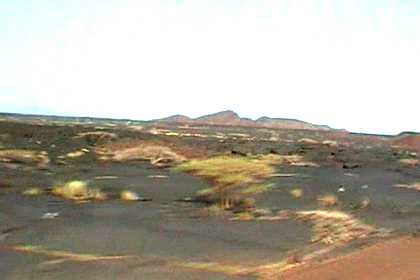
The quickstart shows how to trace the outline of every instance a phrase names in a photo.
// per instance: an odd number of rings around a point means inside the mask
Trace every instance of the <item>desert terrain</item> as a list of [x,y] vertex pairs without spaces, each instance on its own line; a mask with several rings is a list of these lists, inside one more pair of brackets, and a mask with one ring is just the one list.
[[0,114],[0,279],[317,279],[420,279],[420,135],[415,133],[404,133],[394,136],[356,134],[296,120],[261,118],[256,121],[240,118],[231,110],[195,119],[181,116],[146,122],[122,120],[62,118]]

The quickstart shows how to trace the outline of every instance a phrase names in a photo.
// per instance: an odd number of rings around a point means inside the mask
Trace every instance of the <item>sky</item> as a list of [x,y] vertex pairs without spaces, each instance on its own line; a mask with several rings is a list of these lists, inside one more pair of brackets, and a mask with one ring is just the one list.
[[229,109],[244,117],[255,118],[262,116],[293,118],[356,132],[394,134],[404,131],[420,131],[420,0],[226,0],[26,0],[0,0],[0,112],[5,112],[140,119],[146,120],[182,114],[193,117]]

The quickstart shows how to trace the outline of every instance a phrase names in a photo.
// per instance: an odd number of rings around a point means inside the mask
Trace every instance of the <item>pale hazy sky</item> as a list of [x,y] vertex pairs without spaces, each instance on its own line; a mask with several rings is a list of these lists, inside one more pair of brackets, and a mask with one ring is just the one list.
[[294,118],[358,132],[383,133],[398,133],[404,130],[420,131],[420,1],[412,0],[283,0],[213,0],[177,0],[0,0],[0,111],[11,112],[144,119],[160,118],[179,113],[194,117],[230,108],[245,117],[255,118],[264,115],[275,117]]

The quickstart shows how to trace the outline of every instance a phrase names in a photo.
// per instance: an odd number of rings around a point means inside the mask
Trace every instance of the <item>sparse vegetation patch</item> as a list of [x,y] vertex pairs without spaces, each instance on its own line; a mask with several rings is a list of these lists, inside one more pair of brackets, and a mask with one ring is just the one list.
[[389,232],[383,229],[378,229],[364,223],[350,215],[339,211],[332,211],[314,210],[312,211],[299,211],[295,213],[297,219],[309,222],[313,224],[313,233],[312,242],[320,242],[326,244],[341,244],[349,242],[356,239],[366,238],[373,235],[385,235]]
[[82,150],[78,150],[71,152],[67,153],[66,156],[68,158],[77,158],[82,156],[89,152],[89,150],[87,149],[80,149]]
[[338,198],[336,195],[332,194],[326,194],[324,195],[319,195],[317,199],[320,206],[327,207],[332,207],[337,205],[338,203]]
[[117,134],[103,131],[89,131],[91,132],[86,132],[77,134],[74,138],[74,139],[78,139],[82,138],[87,140],[88,144],[93,145],[102,144],[117,140],[119,138]]
[[289,191],[289,192],[292,197],[297,198],[301,198],[303,195],[303,190],[299,188],[295,188]]
[[39,195],[43,193],[43,190],[39,188],[33,187],[35,188],[29,188],[23,191],[22,194],[28,196],[34,196]]
[[420,182],[415,182],[417,183],[407,184],[400,184],[394,185],[394,187],[401,188],[410,189],[418,191],[420,191]]
[[139,201],[140,199],[139,195],[137,193],[130,191],[125,190],[120,193],[120,196],[121,200],[126,201]]
[[62,185],[60,184],[53,187],[51,193],[54,195],[62,197],[66,199],[77,201],[96,200],[104,200],[107,198],[106,194],[99,190],[101,189],[88,187],[87,183],[83,181],[71,181]]
[[7,150],[0,150],[0,162],[15,163],[19,163],[37,165],[40,167],[45,167],[49,162],[48,153],[46,152],[40,151],[42,152],[37,151],[20,149],[9,149]]
[[182,162],[186,160],[186,158],[180,154],[174,151],[169,147],[158,144],[142,142],[134,146],[124,147],[113,147],[107,146],[96,149],[96,153],[101,156],[101,160],[108,160],[121,162],[137,160],[143,160],[150,161],[151,164],[156,166],[163,167],[168,166],[174,163],[178,163]]
[[270,177],[274,172],[273,164],[279,161],[275,155],[265,155],[267,156],[247,157],[225,156],[219,156],[202,160],[192,160],[182,164],[177,167],[178,170],[190,173],[208,180],[213,185],[212,189],[207,189],[198,194],[202,196],[206,196],[211,200],[219,202],[221,208],[226,209],[230,208],[244,198],[260,192],[265,191],[271,187],[269,184],[263,184],[262,181],[266,178]]
[[407,166],[414,167],[418,165],[419,164],[419,160],[414,158],[403,158],[405,159],[400,159],[399,162],[404,165]]

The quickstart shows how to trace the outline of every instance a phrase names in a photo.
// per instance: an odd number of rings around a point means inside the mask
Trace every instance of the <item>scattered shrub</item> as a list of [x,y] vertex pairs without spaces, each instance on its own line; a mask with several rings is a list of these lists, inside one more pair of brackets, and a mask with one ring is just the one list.
[[84,138],[89,145],[94,145],[103,144],[114,141],[119,138],[117,134],[103,131],[90,131],[92,132],[88,132],[80,133],[74,137],[73,138],[77,139]]
[[221,208],[225,209],[232,208],[232,201],[239,201],[243,198],[266,190],[271,186],[266,184],[261,184],[262,180],[271,176],[274,172],[272,165],[276,160],[275,155],[267,155],[269,156],[250,157],[218,156],[202,160],[192,160],[180,165],[175,169],[190,173],[208,180],[213,186],[213,190],[203,190],[199,195],[205,195],[212,196],[214,200],[218,201]]
[[320,143],[316,140],[309,138],[301,138],[303,139],[299,139],[298,142],[299,143],[311,145],[315,145]]
[[120,193],[120,196],[121,200],[126,201],[136,201],[140,200],[140,197],[136,193],[131,191],[125,190]]
[[44,151],[38,152],[38,151],[19,149],[10,149],[6,150],[0,150],[0,161],[5,162],[32,164],[38,165],[40,167],[45,167],[49,162],[48,153]]
[[23,191],[22,194],[28,196],[34,196],[39,195],[43,193],[42,189],[34,187],[35,188],[29,188]]
[[289,192],[292,197],[297,198],[301,198],[303,195],[303,190],[299,188],[296,188],[289,191]]
[[96,150],[96,154],[102,155],[101,159],[105,160],[120,161],[120,162],[136,160],[145,160],[150,161],[151,164],[162,167],[168,166],[174,163],[180,163],[186,160],[185,157],[175,152],[170,148],[165,146],[151,143],[140,143],[135,146],[131,147],[112,148],[108,147]]
[[336,206],[338,203],[338,199],[336,195],[332,194],[327,194],[319,196],[318,195],[317,201],[318,199],[319,204],[324,207],[329,207]]
[[393,186],[395,187],[409,189],[420,191],[420,183],[416,182],[417,183],[407,184],[399,184]]
[[66,156],[68,158],[77,158],[82,156],[89,152],[89,150],[83,149],[79,150],[78,150],[71,152],[67,153]]
[[321,242],[327,244],[340,244],[352,241],[352,240],[366,238],[374,234],[382,236],[386,235],[390,232],[384,229],[378,229],[372,226],[366,224],[346,213],[338,211],[331,211],[315,210],[313,211],[299,211],[295,213],[297,219],[307,221],[313,224],[313,233],[312,242]]
[[418,159],[410,158],[406,158],[404,159],[400,159],[399,162],[404,165],[414,167],[417,165],[418,165],[419,161]]
[[337,147],[338,145],[337,141],[331,140],[325,140],[321,143],[324,145],[332,147]]
[[51,193],[54,195],[62,197],[66,199],[74,200],[78,201],[87,200],[104,200],[107,198],[105,193],[103,193],[100,189],[94,188],[89,188],[87,183],[83,181],[70,181],[63,185],[53,186]]

